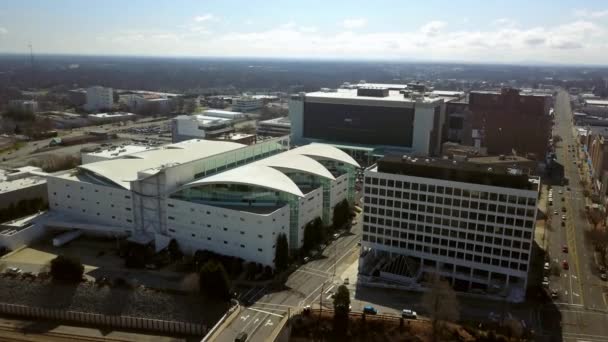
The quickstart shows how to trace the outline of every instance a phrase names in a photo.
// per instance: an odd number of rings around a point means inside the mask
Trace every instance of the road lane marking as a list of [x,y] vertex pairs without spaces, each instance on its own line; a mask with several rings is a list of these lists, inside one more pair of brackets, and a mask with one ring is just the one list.
[[276,306],[292,308],[296,308],[296,306],[282,304],[278,304],[265,302],[256,302],[255,305],[263,305]]
[[[284,316],[282,315],[271,312],[259,309],[249,307],[248,309],[259,312],[266,314],[271,315],[282,318]],[[258,321],[256,318],[256,321],[254,323]]]
[[340,258],[336,260],[336,262],[329,267],[327,268],[326,272],[328,272],[340,262],[343,258],[352,253],[352,251],[359,248],[359,246],[355,245],[344,253]]
[[[314,294],[325,285],[325,282],[323,283],[315,289],[307,296],[300,302],[304,304],[305,304],[308,298]],[[300,306],[302,306],[301,304]]]
[[329,277],[329,275],[321,274],[316,273],[305,270],[300,270],[300,269],[295,272],[300,272],[316,276],[318,277],[327,278]]

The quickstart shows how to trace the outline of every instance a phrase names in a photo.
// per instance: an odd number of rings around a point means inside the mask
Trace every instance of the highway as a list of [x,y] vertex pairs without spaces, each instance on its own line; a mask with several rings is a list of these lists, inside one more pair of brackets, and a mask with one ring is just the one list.
[[323,301],[323,306],[331,306],[330,299],[331,294],[344,280],[342,275],[349,270],[349,267],[358,261],[360,235],[362,220],[357,218],[357,224],[352,227],[351,232],[342,236],[326,247],[323,253],[323,257],[313,260],[299,267],[288,279],[283,289],[275,291],[267,287],[259,287],[250,289],[238,297],[241,302],[247,302],[250,306],[243,306],[237,318],[221,332],[216,341],[234,341],[235,337],[241,332],[247,333],[248,337],[247,341],[266,341],[286,314],[297,312],[306,305],[319,304]]
[[[600,279],[594,257],[593,249],[585,234],[591,227],[585,215],[585,198],[580,180],[582,175],[578,165],[584,162],[582,149],[575,141],[569,95],[561,90],[555,101],[555,117],[554,136],[558,135],[564,140],[556,144],[557,161],[563,168],[563,173],[570,183],[564,186],[553,185],[553,205],[548,207],[547,215],[551,216],[551,228],[548,235],[548,252],[551,263],[560,269],[560,274],[550,276],[550,288],[558,291],[560,297],[555,300],[559,313],[549,306],[544,307],[538,311],[539,319],[542,324],[543,335],[556,336],[559,332],[564,341],[608,341],[608,308],[604,294],[607,284]],[[564,259],[568,263],[569,269],[562,268]],[[574,146],[573,151],[569,151],[568,145]],[[566,207],[566,212],[562,212],[562,207]],[[561,219],[564,213],[566,219]],[[566,245],[567,251],[563,250]]]

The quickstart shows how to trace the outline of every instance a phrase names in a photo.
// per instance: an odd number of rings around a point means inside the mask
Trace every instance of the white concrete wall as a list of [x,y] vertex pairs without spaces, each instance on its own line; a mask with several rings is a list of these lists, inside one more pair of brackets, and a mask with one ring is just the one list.
[[98,222],[109,225],[123,227],[132,229],[134,225],[133,205],[131,197],[131,192],[124,189],[93,184],[66,179],[58,177],[48,177],[47,184],[50,210],[93,222]]
[[[0,246],[10,248],[8,249],[14,250],[22,246],[27,245],[34,241],[43,237],[47,232],[43,224],[35,224],[29,227],[21,229],[20,228],[16,228],[17,231],[13,233],[8,233],[0,234]],[[0,227],[0,232],[11,228],[9,227]]]
[[303,126],[304,104],[304,100],[299,98],[297,99],[291,99],[288,101],[289,111],[289,117],[291,124],[291,139],[294,144],[301,144],[303,139]]
[[253,261],[274,267],[274,260],[277,236],[282,232],[288,236],[289,224],[289,207],[285,206],[269,214],[258,214],[173,199],[167,199],[167,219],[168,235],[175,238],[187,253],[193,253],[197,250],[209,250],[220,254],[240,257],[247,261]]
[[103,109],[111,109],[113,105],[113,92],[112,88],[96,87],[87,88],[85,109],[89,111],[97,111]]
[[348,195],[348,174],[343,174],[345,175],[340,176],[333,181],[331,185],[330,198],[330,223],[333,219],[333,214],[335,205],[341,202],[342,200],[347,199]]
[[422,106],[417,103],[415,108],[414,123],[412,146],[413,152],[418,155],[429,155],[431,151],[429,151],[430,146],[429,145],[430,134],[433,129],[434,119],[434,107]]
[[304,198],[299,198],[299,205],[298,232],[298,246],[294,247],[299,249],[303,245],[304,231],[304,227],[310,222],[317,218],[317,217],[322,218],[323,206],[323,192],[322,187],[320,187],[306,194]]

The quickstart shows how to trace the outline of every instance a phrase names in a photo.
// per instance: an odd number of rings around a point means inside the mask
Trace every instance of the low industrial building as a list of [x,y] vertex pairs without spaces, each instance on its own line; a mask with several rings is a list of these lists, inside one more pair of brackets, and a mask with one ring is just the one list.
[[232,110],[239,112],[249,112],[257,110],[263,107],[264,103],[262,99],[256,98],[249,96],[243,96],[239,97],[232,98]]
[[446,159],[414,158],[399,155],[385,157],[364,172],[364,209],[362,247],[370,252],[365,255],[361,269],[378,266],[382,277],[405,286],[415,287],[425,281],[428,274],[435,273],[446,279],[459,291],[469,291],[474,289],[503,297],[510,301],[523,301],[527,286],[531,260],[540,184],[539,177],[531,177],[515,169],[495,169],[481,163],[476,164]]
[[16,206],[20,201],[24,200],[41,199],[45,204],[47,201],[47,193],[46,180],[44,174],[40,168],[31,166],[27,166],[21,168],[4,170],[0,170],[0,209],[5,209],[12,205]]
[[95,123],[114,122],[133,120],[137,116],[133,113],[119,112],[114,112],[112,113],[104,113],[90,114],[86,117],[90,120]]
[[232,126],[233,120],[227,118],[211,117],[203,115],[181,115],[172,119],[171,124],[172,138],[172,142],[179,142],[192,139],[214,139],[226,134],[234,132],[234,127]]
[[19,111],[19,112],[28,113],[36,113],[38,110],[38,102],[33,100],[10,100],[8,106],[10,110]]
[[84,106],[84,109],[91,112],[96,112],[106,110],[111,110],[113,106],[114,102],[113,93],[113,89],[99,86],[94,86],[86,89],[86,102]]
[[346,199],[352,204],[357,163],[345,153],[329,145],[313,144],[291,149],[288,138],[276,138],[249,146],[227,141],[190,140],[124,156],[114,159],[81,165],[76,169],[48,176],[49,207],[53,218],[46,223],[50,226],[84,230],[88,232],[113,236],[128,236],[130,240],[145,244],[152,243],[159,250],[165,248],[171,239],[175,239],[183,251],[191,254],[198,250],[208,250],[273,267],[277,237],[281,234],[287,235],[290,250],[296,250],[303,245],[304,226],[318,217],[328,224],[331,222],[335,205]]
[[289,117],[280,117],[267,120],[260,121],[257,123],[256,132],[258,135],[265,136],[283,136],[290,135],[291,131],[291,123]]
[[212,117],[224,118],[234,120],[241,119],[245,118],[245,114],[241,112],[229,111],[217,109],[209,109],[211,110],[206,110],[201,113],[205,116]]

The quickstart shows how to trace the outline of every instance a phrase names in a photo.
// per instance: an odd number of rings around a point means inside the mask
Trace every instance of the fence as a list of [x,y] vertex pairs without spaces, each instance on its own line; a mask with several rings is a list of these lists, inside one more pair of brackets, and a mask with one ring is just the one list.
[[115,316],[83,312],[69,311],[58,309],[35,307],[14,304],[0,303],[0,313],[8,315],[17,316],[27,318],[35,318],[78,323],[88,325],[102,326],[114,328],[145,330],[166,333],[184,335],[204,335],[208,328],[204,325],[191,323],[124,316]]

